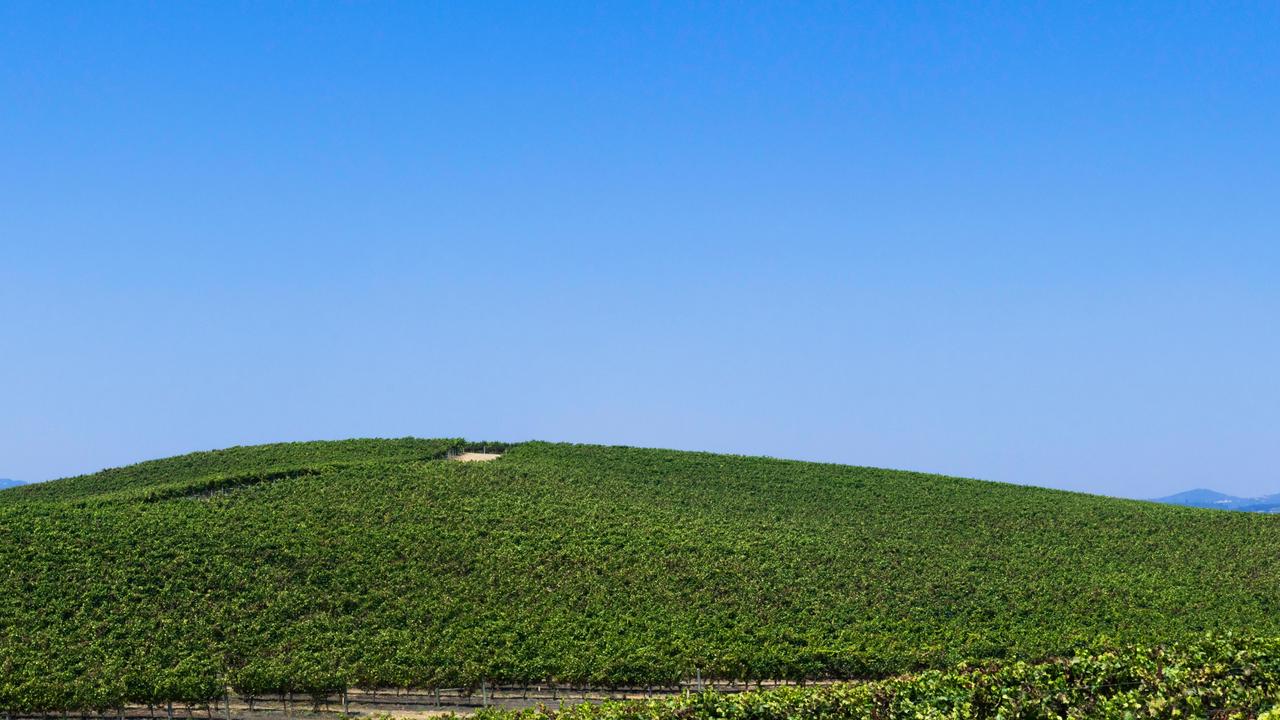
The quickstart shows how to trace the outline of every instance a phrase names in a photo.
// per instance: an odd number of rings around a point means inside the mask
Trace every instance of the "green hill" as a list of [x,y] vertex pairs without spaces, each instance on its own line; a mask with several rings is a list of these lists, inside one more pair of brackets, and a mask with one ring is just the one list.
[[0,709],[112,707],[123,701],[197,700],[218,695],[227,682],[245,691],[317,691],[348,686],[430,687],[547,680],[601,684],[662,684],[693,675],[752,679],[880,676],[967,659],[1052,657],[1085,644],[1153,644],[1190,639],[1209,629],[1280,634],[1280,517],[1192,509],[932,475],[858,467],[648,449],[524,443],[492,462],[461,463],[443,459],[460,441],[403,439],[269,445],[195,454],[0,492]]

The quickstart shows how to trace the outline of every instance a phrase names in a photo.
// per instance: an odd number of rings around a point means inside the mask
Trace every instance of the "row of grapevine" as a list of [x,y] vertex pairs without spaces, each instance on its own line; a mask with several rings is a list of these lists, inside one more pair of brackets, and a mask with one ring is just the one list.
[[[727,693],[712,690],[621,701],[603,699],[580,703],[566,692],[556,702],[522,710],[503,710],[500,704],[480,712],[478,720],[819,720],[862,719],[895,720],[1005,718],[1091,718],[1129,720],[1138,717],[1202,717],[1251,719],[1280,706],[1280,638],[1209,635],[1189,644],[1153,647],[1128,647],[1036,663],[1019,661],[925,671],[884,680],[826,683]],[[258,708],[325,708],[331,712],[375,709],[366,693],[356,692],[349,706],[347,689],[329,693],[316,691],[309,696],[282,695],[273,700],[258,695]],[[177,702],[153,697],[146,700],[150,715],[159,707],[171,718],[176,704],[182,717],[233,717],[231,700],[218,689],[206,687],[207,699]],[[15,706],[0,680],[0,715],[7,717],[39,717],[47,708]],[[86,700],[79,710],[120,718],[125,715],[123,696],[115,706],[105,697]],[[240,696],[234,716],[255,708],[253,696]],[[404,698],[387,694],[380,702],[398,704]]]
[[1218,720],[1280,720],[1280,639],[1208,638],[1181,648],[1136,648],[1040,663],[1015,662],[995,667],[950,669],[881,681],[772,689],[731,695],[710,692],[658,700],[582,704],[511,711],[497,709],[481,710],[476,720],[846,720],[940,720],[1086,718],[1101,720],[1134,720],[1138,718],[1214,718]]

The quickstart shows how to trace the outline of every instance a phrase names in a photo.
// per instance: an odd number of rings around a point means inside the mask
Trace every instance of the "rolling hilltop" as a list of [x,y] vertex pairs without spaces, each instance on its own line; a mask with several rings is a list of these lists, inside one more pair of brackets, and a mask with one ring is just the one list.
[[4,491],[0,502],[0,708],[112,707],[122,702],[215,698],[228,683],[245,692],[315,691],[352,686],[431,687],[548,680],[600,684],[662,685],[689,676],[760,679],[880,676],[978,658],[1054,656],[1084,645],[1181,641],[1211,630],[1280,633],[1280,517],[1209,511],[909,472],[701,453],[533,442],[512,446],[498,460],[465,464],[444,458],[463,441],[402,439],[268,445],[199,453]]

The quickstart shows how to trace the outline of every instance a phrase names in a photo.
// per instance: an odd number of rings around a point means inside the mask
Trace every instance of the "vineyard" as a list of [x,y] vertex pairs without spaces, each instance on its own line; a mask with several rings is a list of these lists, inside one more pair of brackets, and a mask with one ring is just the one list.
[[[1263,708],[1259,693],[1274,692],[1277,646],[1264,641],[1202,640],[1206,631],[1280,637],[1280,517],[1207,511],[947,477],[858,467],[635,448],[403,439],[267,445],[195,454],[0,492],[0,712],[106,711],[126,705],[209,704],[231,689],[242,697],[286,692],[325,698],[352,688],[470,688],[515,685],[669,688],[692,678],[727,681],[899,678],[867,683],[660,701],[644,717],[772,717],[766,707],[831,708],[853,718],[876,702],[896,713],[935,684],[952,704],[934,708],[988,707],[1004,685],[1048,683],[1071,701],[1109,671],[1131,683],[1156,677],[1171,694],[1182,677],[1225,686],[1227,668],[1243,668],[1213,707]],[[640,717],[632,705],[608,705],[573,712],[605,718]],[[490,462],[451,462],[462,451],[506,451]],[[1100,650],[1136,645],[1186,648],[1112,655]],[[1085,653],[1080,665],[1035,662]]]

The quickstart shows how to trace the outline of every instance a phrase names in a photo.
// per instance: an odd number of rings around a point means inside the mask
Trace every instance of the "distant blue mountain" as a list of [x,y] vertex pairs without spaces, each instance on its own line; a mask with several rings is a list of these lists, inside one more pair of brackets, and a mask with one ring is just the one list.
[[0,478],[0,490],[19,486],[24,484],[23,482],[15,480],[10,479],[6,479]]
[[1234,496],[1208,489],[1200,488],[1153,500],[1161,503],[1203,508],[1220,509],[1253,512],[1280,513],[1280,493],[1260,497],[1244,498]]

